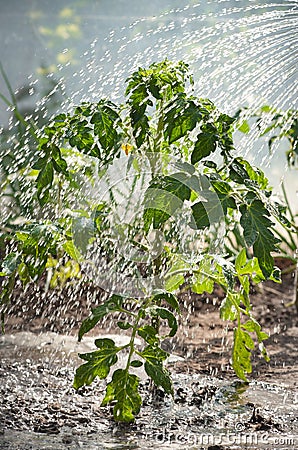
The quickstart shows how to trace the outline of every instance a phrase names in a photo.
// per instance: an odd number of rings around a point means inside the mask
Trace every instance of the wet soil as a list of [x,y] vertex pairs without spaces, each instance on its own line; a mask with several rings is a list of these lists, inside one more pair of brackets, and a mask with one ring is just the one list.
[[[69,286],[60,292],[44,293],[41,286],[38,292],[28,290],[25,294],[18,290],[6,313],[6,335],[0,338],[0,449],[85,449],[207,448],[211,449],[230,448],[298,448],[298,361],[297,357],[298,339],[298,316],[294,305],[285,306],[293,300],[294,282],[292,272],[284,275],[282,285],[269,282],[251,289],[254,315],[270,335],[266,345],[271,359],[266,364],[257,352],[253,355],[253,370],[249,384],[239,382],[230,365],[233,324],[221,322],[218,310],[222,295],[219,288],[214,296],[181,294],[181,302],[183,311],[180,330],[175,338],[164,344],[174,356],[167,365],[173,376],[175,392],[174,399],[163,395],[163,391],[151,392],[146,377],[141,373],[141,387],[144,404],[141,412],[132,426],[117,425],[112,421],[110,408],[99,407],[104,393],[105,383],[99,380],[92,385],[75,392],[72,387],[74,372],[80,363],[77,353],[92,350],[93,336],[116,332],[113,323],[107,322],[86,337],[79,347],[76,338],[79,325],[103,294],[95,289]],[[281,261],[282,269],[286,269],[286,263]]]

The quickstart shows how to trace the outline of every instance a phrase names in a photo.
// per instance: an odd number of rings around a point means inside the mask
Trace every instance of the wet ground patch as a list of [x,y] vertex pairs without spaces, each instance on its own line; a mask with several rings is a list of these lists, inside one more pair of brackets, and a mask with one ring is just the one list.
[[233,378],[220,376],[214,377],[198,374],[177,373],[175,360],[168,365],[173,377],[175,394],[174,399],[165,395],[162,390],[150,391],[149,380],[143,378],[141,388],[144,406],[133,425],[116,425],[111,418],[111,409],[99,406],[104,394],[104,382],[98,381],[90,387],[84,387],[76,392],[72,387],[74,372],[78,362],[75,351],[71,351],[71,343],[75,345],[75,338],[53,334],[35,335],[21,333],[19,337],[8,335],[1,339],[0,394],[0,449],[57,449],[117,449],[182,448],[207,448],[211,449],[232,448],[298,448],[298,396],[294,387],[273,383],[253,381],[249,384],[240,382]]

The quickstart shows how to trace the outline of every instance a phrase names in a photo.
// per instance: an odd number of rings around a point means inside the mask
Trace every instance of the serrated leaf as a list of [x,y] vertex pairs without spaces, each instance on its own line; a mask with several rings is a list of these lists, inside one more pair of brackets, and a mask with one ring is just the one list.
[[235,303],[239,305],[239,294],[230,292],[228,292],[226,296],[222,301],[220,307],[220,315],[221,319],[226,320],[234,321],[237,317],[238,316],[236,306],[235,308]]
[[232,365],[235,372],[238,377],[243,380],[247,382],[246,374],[251,373],[252,369],[251,362],[251,351],[254,347],[254,343],[248,333],[238,327],[234,329],[234,341],[232,355]]
[[191,163],[194,164],[198,162],[205,157],[209,156],[212,153],[216,150],[216,146],[217,138],[214,134],[203,132],[205,133],[202,133],[198,134],[197,139],[195,143],[194,149],[191,156]]
[[122,348],[115,347],[115,343],[109,339],[102,339],[100,344],[97,339],[97,345],[101,349],[90,353],[83,354],[79,354],[80,357],[88,362],[80,366],[76,371],[73,385],[75,389],[77,389],[84,385],[90,385],[97,376],[101,379],[105,379],[109,373],[111,366],[115,364],[118,360],[117,353]]
[[[247,275],[251,276],[252,281],[257,284],[265,279],[259,265],[258,260],[255,256],[254,258],[247,260],[245,264],[236,268],[239,277],[240,276]],[[245,249],[242,250],[246,253]]]
[[167,137],[170,144],[176,141],[194,129],[198,122],[201,120],[202,116],[200,109],[196,106],[194,102],[186,99],[184,95],[178,95],[176,99],[169,104],[165,116],[165,136]]
[[220,180],[211,180],[211,183],[220,202],[224,213],[226,216],[227,212],[228,207],[229,208],[233,209],[237,209],[237,205],[234,196],[234,192],[232,188],[229,184],[228,182]]
[[119,118],[116,105],[110,102],[106,102],[102,101],[97,105],[97,111],[92,115],[91,122],[94,126],[94,132],[97,136],[102,148],[109,151],[113,149],[118,147],[118,141],[119,139],[117,129],[117,125]]
[[172,383],[169,372],[163,366],[163,361],[170,355],[159,347],[148,346],[141,352],[141,356],[146,360],[144,367],[147,374],[154,382],[156,386],[162,386],[162,387],[166,393],[173,395],[173,388]]
[[135,415],[139,413],[142,401],[138,391],[139,379],[136,375],[129,374],[127,370],[119,369],[114,372],[111,382],[106,386],[106,394],[101,405],[105,406],[113,401],[116,401],[113,411],[114,418],[116,421],[131,422],[135,420]]
[[214,287],[214,281],[211,279],[201,274],[198,274],[193,276],[193,281],[191,285],[191,288],[194,293],[201,294],[205,292],[208,293],[213,293]]
[[261,330],[261,326],[255,319],[251,318],[252,319],[247,320],[242,326],[244,329],[250,332],[255,332],[257,336],[259,342],[261,342],[269,338],[269,335]]
[[124,297],[114,294],[106,301],[101,305],[93,309],[92,310],[92,315],[83,321],[79,331],[78,339],[80,342],[83,336],[89,331],[104,317],[108,314],[112,312],[121,310],[122,305],[124,300]]
[[240,223],[244,231],[244,237],[248,247],[253,246],[254,254],[257,259],[262,272],[265,278],[269,278],[273,270],[273,258],[270,253],[277,250],[276,245],[278,241],[271,230],[273,223],[268,217],[270,214],[261,201],[257,199],[252,201],[249,205],[241,205],[240,208],[241,216]]

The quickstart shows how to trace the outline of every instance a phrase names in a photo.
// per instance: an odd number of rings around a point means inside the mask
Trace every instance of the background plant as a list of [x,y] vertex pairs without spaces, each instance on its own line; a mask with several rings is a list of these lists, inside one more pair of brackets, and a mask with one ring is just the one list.
[[[250,281],[257,283],[269,278],[279,282],[279,276],[271,253],[277,250],[278,239],[275,234],[272,216],[287,226],[282,207],[272,199],[272,191],[262,171],[253,167],[242,157],[236,156],[232,138],[234,119],[220,112],[212,102],[194,95],[192,77],[183,61],[175,64],[167,60],[136,71],[127,79],[126,102],[120,106],[104,98],[95,103],[83,103],[72,113],[60,113],[44,129],[32,169],[38,171],[35,194],[42,209],[48,216],[47,220],[30,223],[21,229],[6,236],[13,248],[3,261],[1,275],[6,279],[1,299],[7,301],[17,276],[25,283],[37,280],[52,260],[62,253],[86,267],[91,250],[107,263],[99,268],[111,276],[108,298],[93,309],[91,316],[83,321],[79,333],[79,340],[108,314],[116,314],[118,327],[130,334],[129,343],[120,347],[108,338],[95,340],[96,351],[79,355],[86,362],[76,370],[74,388],[90,384],[97,377],[105,380],[118,360],[118,352],[126,352],[126,364],[114,371],[106,389],[103,405],[113,403],[114,420],[131,422],[140,409],[139,379],[133,369],[143,366],[148,376],[168,394],[173,394],[172,379],[164,364],[169,354],[160,347],[163,340],[176,334],[180,309],[178,295],[181,285],[187,285],[194,293],[213,292],[215,283],[221,285],[226,294],[220,308],[221,318],[234,322],[234,341],[232,353],[232,364],[237,376],[244,380],[251,371],[251,356],[256,341],[264,359],[268,358],[263,342],[268,336],[253,317],[249,297]],[[115,165],[123,168],[123,177],[132,172],[132,185],[126,197],[117,197],[115,185],[107,183],[107,196],[102,202],[91,201],[88,195],[81,199],[80,207],[71,198],[82,190],[72,163],[81,157],[86,163],[84,176],[95,189]],[[244,245],[234,261],[229,261],[224,254],[214,251],[220,242],[213,243],[207,238],[211,228],[237,224]],[[132,197],[137,181],[147,174],[140,201],[141,207],[131,221],[117,221],[117,207],[128,208],[126,200]],[[135,291],[120,293],[115,278],[119,272],[133,281]],[[149,245],[152,236],[164,236],[157,247]],[[133,255],[117,252],[125,241]],[[140,349],[135,342],[137,335],[144,341]],[[204,235],[204,245],[197,249],[195,245]],[[92,166],[96,160],[96,174],[92,178]],[[53,215],[51,206],[54,202],[58,205]]]
[[[42,107],[38,105],[38,100],[32,105],[28,107],[28,102],[37,89],[29,84],[22,87],[15,92],[1,63],[0,64],[0,74],[3,79],[7,89],[8,94],[0,93],[0,99],[2,102],[11,113],[7,126],[1,127],[0,140],[0,156],[1,160],[0,171],[0,195],[2,207],[1,214],[1,219],[2,225],[12,227],[15,222],[19,222],[33,216],[37,204],[33,201],[34,191],[34,182],[36,174],[32,169],[32,162],[35,157],[39,131],[48,120],[44,115],[45,113]],[[40,98],[47,98],[47,108],[48,114],[56,110],[62,99],[62,97],[58,82],[54,79],[49,78],[45,80],[38,95]]]
[[[298,111],[294,109],[283,111],[272,106],[265,105],[255,111],[253,111],[248,108],[243,108],[238,111],[236,115],[238,122],[237,128],[244,133],[249,133],[254,125],[259,131],[259,137],[268,137],[268,148],[270,153],[274,151],[280,151],[279,147],[284,148],[289,170],[298,170]],[[275,231],[281,242],[279,248],[282,256],[290,259],[293,264],[284,270],[295,272],[294,283],[294,299],[292,304],[295,304],[298,312],[298,289],[297,282],[298,276],[297,272],[298,256],[298,225],[297,223],[298,215],[290,201],[283,181],[281,183],[281,195],[284,206],[284,212],[289,222],[289,226],[281,229],[277,226]]]

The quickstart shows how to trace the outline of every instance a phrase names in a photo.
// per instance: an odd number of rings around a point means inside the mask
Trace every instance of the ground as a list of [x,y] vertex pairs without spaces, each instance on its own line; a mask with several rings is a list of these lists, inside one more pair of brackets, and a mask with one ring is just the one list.
[[[81,448],[144,448],[161,447],[169,437],[169,429],[176,437],[178,432],[189,433],[192,429],[195,437],[204,430],[233,430],[238,423],[246,433],[264,430],[269,431],[269,437],[282,436],[284,440],[298,437],[297,415],[298,407],[298,362],[297,358],[298,338],[298,317],[295,305],[286,306],[293,301],[294,289],[293,272],[283,274],[283,284],[268,282],[251,289],[254,315],[270,336],[266,344],[271,360],[267,364],[256,351],[253,356],[253,372],[250,377],[251,383],[247,385],[238,381],[230,365],[233,323],[223,323],[218,312],[222,294],[219,288],[214,295],[194,296],[185,291],[180,297],[183,311],[179,332],[175,338],[165,343],[167,348],[176,356],[168,366],[173,375],[175,388],[175,400],[150,397],[146,380],[141,381],[144,398],[144,409],[135,424],[129,430],[116,427],[112,422],[109,409],[100,407],[99,397],[103,395],[104,383],[99,382],[76,393],[72,389],[73,374],[79,363],[75,347],[71,349],[81,320],[88,315],[98,293],[95,289],[73,293],[75,289],[70,287],[60,292],[44,293],[41,288],[38,294],[28,291],[24,293],[18,291],[6,314],[6,333],[0,344],[1,365],[0,370],[2,400],[0,406],[0,449]],[[84,351],[93,343],[93,335],[114,332],[113,326],[107,323],[83,340]],[[269,448],[295,448],[298,439],[276,447],[272,444]],[[219,444],[208,442],[207,448],[228,448]],[[280,259],[281,268],[287,272],[288,263]],[[258,446],[245,448],[267,448],[265,444],[258,442]],[[99,437],[104,444],[97,446]],[[159,437],[160,430],[166,430],[163,435]],[[171,442],[173,449],[178,442]],[[162,396],[161,391],[154,395]],[[24,446],[24,439],[29,441]]]

